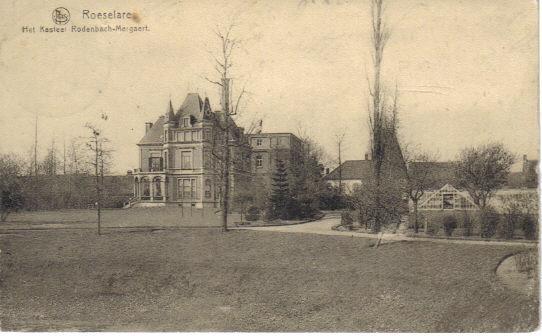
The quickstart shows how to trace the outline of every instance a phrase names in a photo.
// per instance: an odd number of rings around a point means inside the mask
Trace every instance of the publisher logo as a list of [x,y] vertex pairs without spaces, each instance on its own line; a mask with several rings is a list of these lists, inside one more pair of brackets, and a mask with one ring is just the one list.
[[60,25],[64,25],[69,22],[70,18],[70,13],[66,8],[62,7],[57,7],[59,8],[54,9],[52,13],[52,19],[55,24]]

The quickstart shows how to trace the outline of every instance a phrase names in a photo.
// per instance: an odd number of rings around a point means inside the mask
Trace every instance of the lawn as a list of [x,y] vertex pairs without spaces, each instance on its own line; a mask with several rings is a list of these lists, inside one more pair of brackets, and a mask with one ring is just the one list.
[[99,237],[91,230],[59,230],[23,231],[0,235],[1,324],[3,330],[214,331],[428,331],[531,331],[538,326],[538,301],[505,288],[496,278],[495,268],[502,257],[522,249],[517,247],[416,242],[387,243],[376,249],[370,247],[372,240],[348,237],[249,231],[234,231],[225,234],[216,229],[176,229],[170,230],[134,232],[112,231]]
[[[168,206],[166,207],[134,208],[128,209],[106,209],[102,210],[102,226],[106,228],[109,227],[131,227],[152,226],[175,227],[185,227],[220,226],[220,213],[215,212],[218,209],[198,209],[184,208],[176,206]],[[23,211],[9,215],[6,222],[0,224],[0,228],[15,228],[28,227],[37,228],[58,227],[85,228],[96,228],[97,214],[96,209],[74,209],[72,210],[38,211]],[[232,223],[239,220],[239,215],[230,215]]]

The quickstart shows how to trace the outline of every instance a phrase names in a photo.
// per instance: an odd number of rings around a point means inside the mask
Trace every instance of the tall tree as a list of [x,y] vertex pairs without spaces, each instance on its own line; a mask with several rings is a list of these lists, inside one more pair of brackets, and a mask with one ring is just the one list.
[[476,147],[466,148],[460,153],[455,172],[456,178],[459,182],[459,186],[467,190],[474,203],[483,210],[487,207],[489,201],[494,194],[494,192],[505,184],[508,178],[511,167],[514,162],[514,155],[507,150],[501,143],[490,143]]
[[343,189],[342,168],[343,170],[342,163],[342,152],[345,135],[344,131],[343,133],[339,133],[335,134],[335,142],[337,146],[338,155],[337,156],[338,167],[339,183],[339,193],[342,197],[343,193]]
[[381,72],[385,46],[390,36],[389,30],[384,20],[384,11],[383,6],[384,0],[373,0],[371,8],[372,19],[371,23],[372,32],[373,80],[369,85],[369,92],[372,99],[372,104],[369,108],[369,122],[371,129],[371,149],[373,164],[373,178],[375,186],[374,191],[374,200],[373,204],[376,208],[374,209],[373,232],[379,232],[385,215],[383,200],[387,198],[382,192],[392,189],[382,187],[383,170],[385,162],[386,154],[396,135],[397,95],[397,88],[395,94],[391,108],[386,102],[385,89],[381,77]]
[[283,160],[276,160],[276,168],[273,174],[272,179],[272,192],[270,200],[270,217],[273,219],[277,218],[286,219],[288,218],[288,204],[290,200],[290,191],[288,177],[288,172],[285,164]]
[[219,41],[219,56],[212,56],[215,64],[215,69],[220,76],[220,80],[213,80],[206,78],[206,80],[220,87],[221,97],[222,118],[219,126],[223,131],[221,149],[213,154],[214,158],[219,161],[219,166],[221,169],[221,196],[222,230],[228,232],[228,214],[230,207],[230,184],[231,164],[230,141],[232,128],[235,126],[231,116],[237,115],[242,97],[246,92],[244,87],[237,97],[235,104],[232,101],[232,79],[231,72],[233,53],[239,46],[240,40],[233,37],[232,31],[236,24],[233,23],[225,28],[217,28],[215,34]]

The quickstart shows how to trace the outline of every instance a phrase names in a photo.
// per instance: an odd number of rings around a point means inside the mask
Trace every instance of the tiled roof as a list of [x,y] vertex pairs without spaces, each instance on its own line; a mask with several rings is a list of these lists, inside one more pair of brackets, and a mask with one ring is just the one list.
[[414,162],[410,163],[410,169],[414,170],[418,169],[422,170],[427,170],[431,175],[432,179],[434,179],[434,188],[438,189],[442,188],[445,184],[450,184],[457,187],[457,182],[455,178],[455,162],[447,161],[449,162]]
[[140,145],[145,144],[161,144],[163,141],[164,120],[165,118],[164,116],[160,116],[144,136],[139,142],[138,144]]
[[372,161],[368,160],[349,160],[342,163],[340,167],[335,168],[332,172],[325,176],[325,180],[339,180],[340,171],[342,180],[362,180],[370,177],[372,173],[373,166]]

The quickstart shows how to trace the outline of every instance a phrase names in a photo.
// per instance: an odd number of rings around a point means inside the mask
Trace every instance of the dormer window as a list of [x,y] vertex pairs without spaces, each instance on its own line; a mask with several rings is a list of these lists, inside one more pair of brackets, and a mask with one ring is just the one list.
[[183,119],[183,127],[185,127],[185,128],[190,126],[190,117],[186,117],[184,118]]
[[256,141],[256,146],[262,146],[262,142],[263,142],[261,138],[257,138]]

